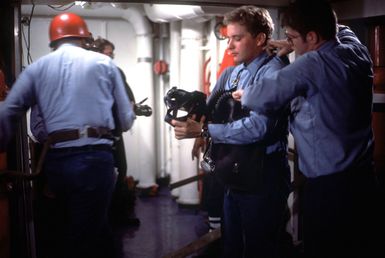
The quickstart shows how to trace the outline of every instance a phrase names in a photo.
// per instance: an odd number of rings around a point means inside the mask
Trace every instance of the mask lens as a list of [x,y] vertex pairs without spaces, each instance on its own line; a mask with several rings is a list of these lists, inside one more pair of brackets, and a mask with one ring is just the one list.
[[184,110],[179,109],[177,113],[177,114],[176,118],[180,118],[188,116],[188,112]]

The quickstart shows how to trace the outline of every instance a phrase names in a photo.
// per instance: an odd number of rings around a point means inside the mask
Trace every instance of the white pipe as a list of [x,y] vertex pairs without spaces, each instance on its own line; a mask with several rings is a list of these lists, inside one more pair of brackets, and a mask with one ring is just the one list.
[[[209,38],[210,53],[209,51],[209,53],[211,58],[210,67],[211,74],[210,75],[210,92],[212,91],[214,87],[217,80],[217,74],[219,66],[217,65],[221,63],[219,51],[219,43],[215,36],[214,31],[211,31]],[[214,17],[210,22],[210,27],[214,28],[217,22]]]
[[[170,23],[170,87],[176,86],[179,87],[180,83],[180,63],[181,41],[181,21],[175,21]],[[181,180],[180,173],[180,162],[179,164],[180,142],[175,137],[174,132],[171,126],[169,126],[168,131],[169,136],[171,143],[171,157],[172,155],[171,164],[171,169],[170,176],[171,182],[175,182]],[[179,197],[179,188],[171,190],[171,194],[175,197]]]
[[[152,41],[152,32],[150,24],[139,9],[135,7],[131,7],[128,9],[124,9],[122,12],[121,17],[131,23],[136,33],[137,49],[137,59],[136,74],[146,74],[142,78],[138,78],[137,85],[141,84],[142,90],[135,93],[136,99],[141,100],[148,97],[147,104],[154,108],[155,104],[154,97],[153,74],[152,67],[153,62]],[[155,153],[156,148],[155,143],[155,119],[153,115],[142,119],[138,118],[136,123],[140,123],[141,130],[138,130],[138,137],[144,141],[134,148],[131,149],[134,151],[138,151],[139,173],[140,171],[138,188],[146,188],[156,185],[156,171],[155,167],[156,159]]]
[[[203,54],[201,48],[202,44],[203,24],[190,20],[182,20],[182,41],[180,81],[180,88],[181,88],[187,91],[202,90],[202,74]],[[198,163],[196,159],[192,161],[191,152],[194,143],[194,139],[186,139],[180,141],[180,171],[182,179],[197,175],[198,171]],[[199,194],[197,184],[196,182],[180,187],[180,194],[177,202],[183,204],[194,205],[199,204]]]
[[[165,178],[167,173],[166,170],[167,157],[166,144],[167,139],[166,130],[166,123],[164,122],[165,112],[165,107],[163,99],[166,91],[165,86],[165,79],[163,74],[159,74],[158,77],[159,86],[158,93],[158,100],[157,107],[158,119],[159,137],[157,137],[158,149],[158,169],[159,167],[158,177]],[[167,24],[159,24],[159,39],[158,43],[159,55],[159,60],[165,60],[165,42],[168,36]]]
[[[171,140],[170,135],[168,131],[171,127],[166,123],[164,122],[164,118],[166,114],[166,108],[164,104],[164,98],[169,88],[169,70],[166,75],[162,76],[163,88],[163,93],[160,100],[162,106],[161,111],[162,114],[161,119],[163,127],[164,143],[165,158],[164,163],[164,175],[169,177],[171,173],[171,161],[172,157],[171,148]],[[167,59],[169,62],[170,54],[170,47],[169,49],[170,41],[170,28],[169,24],[165,25],[165,23],[162,27],[161,35],[165,44],[163,49],[164,53],[163,59]]]

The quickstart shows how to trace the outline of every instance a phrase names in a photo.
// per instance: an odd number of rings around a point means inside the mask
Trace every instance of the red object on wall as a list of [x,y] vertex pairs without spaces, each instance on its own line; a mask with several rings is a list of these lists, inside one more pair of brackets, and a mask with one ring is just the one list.
[[161,60],[157,60],[159,61],[156,61],[153,68],[155,73],[155,74],[160,75],[162,75],[168,72],[168,65],[165,61]]
[[222,26],[219,31],[220,31],[220,33],[223,37],[227,37],[227,27],[226,26]]
[[[235,64],[234,59],[230,52],[229,52],[227,48],[224,53],[220,67],[217,74],[217,79],[225,69],[230,66],[234,66]],[[223,25],[219,30],[220,34],[225,38],[228,36],[227,33],[227,27]]]
[[[222,61],[220,64],[220,67],[217,73],[217,79],[225,69],[230,66],[234,66],[235,64],[234,59],[230,52],[226,49],[223,56]],[[228,37],[227,30],[227,26],[222,23],[224,22],[220,22],[218,23],[217,24],[215,30],[217,38],[222,40],[227,38]]]
[[225,69],[230,66],[234,66],[235,64],[233,56],[230,53],[230,52],[226,49],[223,56],[222,62],[221,62],[219,70],[217,74],[217,79]]
[[211,73],[208,65],[210,64],[211,58],[209,58],[205,61],[203,69],[203,92],[208,96],[210,93],[210,84],[211,86],[210,79]]

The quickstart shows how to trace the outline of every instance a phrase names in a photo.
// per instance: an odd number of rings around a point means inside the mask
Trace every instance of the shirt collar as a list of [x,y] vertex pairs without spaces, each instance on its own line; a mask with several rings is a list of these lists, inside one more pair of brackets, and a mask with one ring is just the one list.
[[82,47],[76,44],[67,42],[68,43],[65,43],[61,44],[58,48],[70,46],[78,47]]
[[268,58],[268,55],[265,50],[264,52],[263,52],[259,55],[251,62],[247,65],[246,66],[243,62],[242,67],[245,68],[251,74],[256,74],[257,71],[264,62],[265,62],[266,58]]
[[333,40],[329,40],[323,43],[317,50],[318,51],[328,51],[334,47],[335,45],[339,43],[339,41],[337,40],[331,39]]

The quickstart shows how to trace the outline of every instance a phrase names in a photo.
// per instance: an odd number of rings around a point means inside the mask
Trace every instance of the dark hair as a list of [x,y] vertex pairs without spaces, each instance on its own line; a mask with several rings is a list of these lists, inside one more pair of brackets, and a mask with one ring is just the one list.
[[257,36],[261,32],[266,34],[266,40],[271,38],[274,26],[272,19],[269,13],[266,9],[253,6],[249,5],[250,6],[242,6],[226,14],[224,18],[224,24],[227,25],[231,23],[238,23],[245,26],[247,30],[253,37]]
[[325,1],[321,0],[298,0],[293,3],[284,11],[282,21],[282,26],[287,26],[299,32],[304,40],[308,32],[313,31],[315,32],[325,40],[335,39],[336,36],[337,26],[337,20],[336,15],[329,3]]
[[114,51],[115,49],[115,48],[114,44],[106,39],[99,37],[93,42],[93,49],[94,51],[102,53],[105,47],[107,46],[111,46]]

